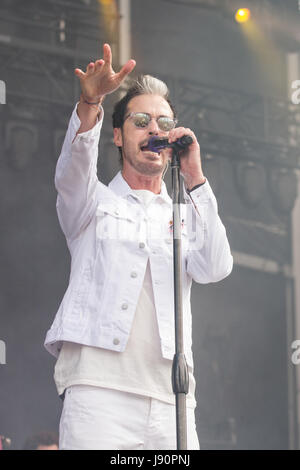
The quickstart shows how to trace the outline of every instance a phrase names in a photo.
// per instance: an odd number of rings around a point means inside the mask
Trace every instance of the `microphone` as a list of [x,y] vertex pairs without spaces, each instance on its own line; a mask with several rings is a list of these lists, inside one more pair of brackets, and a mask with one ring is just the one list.
[[150,151],[157,152],[167,147],[176,148],[177,150],[181,150],[186,148],[191,144],[193,143],[193,139],[190,135],[185,135],[180,138],[175,141],[176,142],[170,143],[169,144],[168,139],[161,139],[155,136],[150,137],[147,147]]

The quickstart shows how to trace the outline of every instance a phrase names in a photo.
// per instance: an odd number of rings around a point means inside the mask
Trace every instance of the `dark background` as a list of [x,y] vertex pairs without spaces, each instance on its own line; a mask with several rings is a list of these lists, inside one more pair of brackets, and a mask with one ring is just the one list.
[[[289,147],[291,107],[287,102],[286,53],[300,51],[297,36],[300,16],[297,1],[245,2],[253,8],[253,19],[260,34],[250,43],[233,19],[232,10],[240,2],[151,0],[131,0],[131,33],[132,57],[138,62],[134,74],[149,73],[166,81],[171,91],[171,97],[179,113],[179,124],[193,129],[199,137],[204,170],[217,196],[220,215],[226,227],[235,262],[231,276],[216,284],[194,285],[192,290],[193,336],[197,401],[197,425],[201,448],[206,449],[284,449],[297,447],[297,428],[289,419],[289,411],[295,416],[295,384],[288,377],[290,365],[287,320],[288,314],[286,292],[291,283],[283,268],[292,264],[291,212],[296,195],[290,192],[291,184],[283,190],[283,197],[293,202],[282,210],[275,204],[270,179],[275,169],[291,176],[298,165],[296,146]],[[111,2],[109,10],[96,0],[46,0],[42,2],[30,0],[2,0],[0,7],[0,80],[5,80],[7,93],[6,104],[0,105],[0,196],[1,204],[0,283],[0,339],[6,343],[6,364],[0,365],[0,433],[11,438],[13,450],[21,448],[26,437],[39,430],[57,430],[62,403],[57,395],[53,378],[55,359],[46,352],[43,343],[68,283],[70,256],[56,216],[56,194],[53,181],[56,163],[70,114],[79,96],[78,83],[73,71],[76,66],[85,69],[88,62],[101,57],[103,42],[111,42],[113,49],[115,66],[118,70],[118,2]],[[104,109],[106,120],[100,145],[99,178],[108,183],[118,169],[118,154],[112,145],[111,109],[119,94],[106,98]],[[273,261],[275,268],[271,270],[241,262],[240,253]],[[166,180],[170,190],[170,174]]]

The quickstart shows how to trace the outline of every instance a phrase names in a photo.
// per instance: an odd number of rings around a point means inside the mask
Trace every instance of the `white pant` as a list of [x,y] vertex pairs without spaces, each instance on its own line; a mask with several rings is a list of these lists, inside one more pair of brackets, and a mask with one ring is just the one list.
[[[66,390],[65,398],[60,423],[60,439],[59,446],[61,450],[148,450],[176,450],[176,421],[175,406],[152,398],[130,393],[99,387],[84,385],[73,385]],[[199,449],[199,443],[196,430],[194,409],[187,408],[187,446],[188,450]]]

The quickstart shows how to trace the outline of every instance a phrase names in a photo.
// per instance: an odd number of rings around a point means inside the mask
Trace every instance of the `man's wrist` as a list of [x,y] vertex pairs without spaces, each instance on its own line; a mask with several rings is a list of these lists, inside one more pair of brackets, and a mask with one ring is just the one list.
[[79,104],[77,108],[77,114],[81,122],[80,128],[76,133],[81,133],[89,130],[96,125],[97,121],[101,118],[102,114],[102,106],[101,104],[104,98],[104,96],[96,101],[87,101],[82,93],[79,100]]
[[186,182],[186,189],[188,193],[189,193],[195,189],[201,186],[206,182],[206,178],[204,176],[196,180],[191,181],[188,185]]
[[105,97],[105,95],[103,95],[99,97],[93,97],[85,96],[82,92],[80,96],[80,101],[81,101],[89,105],[101,105]]

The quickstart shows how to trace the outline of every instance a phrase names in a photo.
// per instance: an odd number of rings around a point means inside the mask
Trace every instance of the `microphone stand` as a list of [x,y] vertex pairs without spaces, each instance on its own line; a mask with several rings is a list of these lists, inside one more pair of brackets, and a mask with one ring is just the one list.
[[172,385],[173,391],[176,397],[176,418],[177,450],[187,450],[187,431],[186,408],[186,395],[189,389],[189,379],[187,362],[184,354],[183,333],[182,285],[181,240],[180,187],[180,161],[179,152],[183,148],[176,142],[169,145],[173,150],[171,165],[172,171],[172,191],[173,213],[173,252],[174,284],[174,304],[175,326],[175,353],[172,366]]
[[186,407],[186,398],[189,388],[189,379],[187,362],[184,354],[183,333],[182,285],[181,248],[181,225],[180,202],[181,198],[180,189],[180,159],[179,152],[184,149],[194,141],[191,136],[186,135],[169,144],[167,139],[160,139],[154,136],[148,141],[148,147],[155,152],[169,146],[173,150],[171,163],[172,173],[172,194],[173,216],[173,253],[174,285],[174,307],[175,329],[175,353],[172,365],[172,386],[176,399],[176,424],[177,446],[178,450],[187,450],[187,430]]

